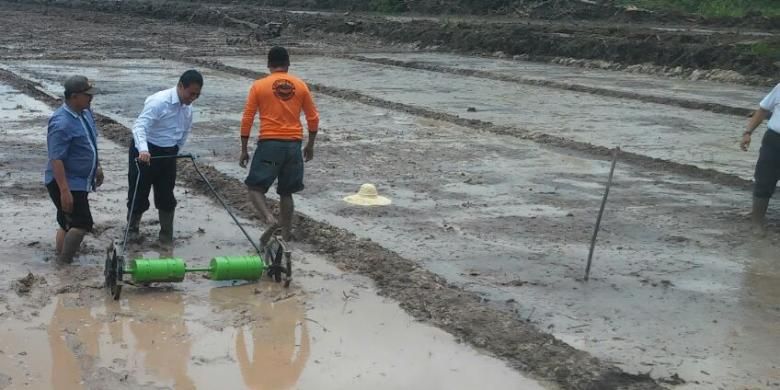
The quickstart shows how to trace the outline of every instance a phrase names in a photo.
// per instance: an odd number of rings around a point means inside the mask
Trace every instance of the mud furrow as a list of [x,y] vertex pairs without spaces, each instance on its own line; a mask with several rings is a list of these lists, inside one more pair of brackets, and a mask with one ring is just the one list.
[[635,100],[644,102],[676,106],[683,108],[699,110],[745,117],[752,115],[753,110],[741,107],[731,106],[715,103],[698,102],[679,98],[654,96],[603,88],[594,87],[579,84],[504,75],[486,71],[456,68],[418,62],[395,60],[387,58],[372,58],[356,55],[345,55],[337,57],[369,63],[445,73],[516,83],[526,85],[537,86],[618,98]]
[[[553,382],[565,389],[662,389],[649,375],[630,374],[583,351],[577,350],[510,313],[487,307],[477,294],[465,291],[446,282],[443,278],[425,270],[415,263],[369,240],[360,239],[348,231],[320,222],[301,214],[296,214],[297,222],[294,234],[299,242],[312,246],[342,268],[369,276],[375,281],[380,294],[394,299],[411,315],[417,319],[434,325],[449,332],[475,347],[489,352],[507,361],[514,367],[537,378]],[[255,219],[243,184],[210,166],[202,164],[201,170],[220,191],[228,205],[247,218]],[[5,70],[0,70],[0,80],[51,106],[60,104],[59,100],[42,91],[37,84]],[[129,145],[130,129],[103,115],[96,114],[102,135],[122,145]],[[180,164],[179,182],[211,199],[212,195],[190,164]]]

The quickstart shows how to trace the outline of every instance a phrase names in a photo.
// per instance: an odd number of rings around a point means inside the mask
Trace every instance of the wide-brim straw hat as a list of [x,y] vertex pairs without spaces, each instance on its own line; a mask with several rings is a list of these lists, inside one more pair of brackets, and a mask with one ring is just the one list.
[[351,204],[365,206],[384,206],[392,203],[391,199],[379,195],[376,188],[373,184],[367,183],[361,186],[357,194],[351,195],[344,198],[344,201]]

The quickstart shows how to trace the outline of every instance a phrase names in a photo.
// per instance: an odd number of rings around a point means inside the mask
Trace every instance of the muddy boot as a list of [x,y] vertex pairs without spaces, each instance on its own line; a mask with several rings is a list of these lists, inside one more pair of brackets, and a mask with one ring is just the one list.
[[134,213],[128,217],[129,230],[128,241],[134,241],[138,240],[140,233],[140,222],[142,214],[138,213]]
[[58,257],[58,262],[61,264],[69,264],[73,262],[73,258],[80,248],[80,246],[86,233],[83,229],[72,228],[65,234],[62,251]]
[[279,224],[278,223],[272,225],[267,228],[261,236],[259,242],[260,240],[260,244],[261,248],[265,247],[270,240],[271,238],[279,228]]
[[753,226],[753,232],[758,235],[762,237],[766,235],[767,231],[766,224],[766,218],[765,218],[767,210],[768,210],[769,198],[758,198],[754,197],[751,217]]
[[292,223],[294,208],[294,203],[292,195],[286,195],[280,197],[280,215],[279,224],[281,228],[281,232],[282,238],[285,242],[290,242],[292,238],[291,233]]
[[173,234],[174,212],[173,210],[169,211],[158,210],[160,225],[159,239],[160,243],[168,245],[173,243]]

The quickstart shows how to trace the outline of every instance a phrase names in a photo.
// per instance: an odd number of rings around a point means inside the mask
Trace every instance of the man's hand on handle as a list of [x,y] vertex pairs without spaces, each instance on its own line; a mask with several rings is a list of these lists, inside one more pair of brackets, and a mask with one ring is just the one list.
[[151,160],[151,156],[149,152],[147,151],[141,151],[143,152],[139,152],[138,161],[144,164],[149,165]]

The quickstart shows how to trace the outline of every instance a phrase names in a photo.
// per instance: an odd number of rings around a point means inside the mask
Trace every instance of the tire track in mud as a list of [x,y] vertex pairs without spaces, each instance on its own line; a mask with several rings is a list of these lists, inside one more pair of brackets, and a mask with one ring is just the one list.
[[605,88],[595,87],[579,84],[515,76],[504,75],[482,70],[456,68],[413,61],[396,60],[388,58],[371,58],[358,55],[332,55],[334,57],[382,65],[452,74],[520,84],[525,85],[545,87],[617,98],[635,100],[643,102],[677,106],[682,108],[700,110],[716,113],[733,115],[744,117],[752,115],[754,110],[741,107],[731,106],[715,103],[707,103],[678,98],[654,96]]
[[[360,239],[350,232],[296,213],[295,236],[299,242],[313,247],[343,269],[366,275],[374,280],[379,294],[397,300],[400,306],[416,319],[436,326],[452,334],[480,350],[486,351],[506,361],[513,367],[538,379],[552,382],[564,389],[602,389],[663,389],[660,385],[647,374],[629,374],[614,365],[596,358],[586,352],[578,350],[546,333],[513,314],[486,306],[479,295],[450,284],[443,278],[424,269],[414,262],[369,240]],[[239,212],[242,217],[257,220],[242,183],[206,164],[198,166],[220,191],[227,204]],[[57,106],[61,101],[44,92],[38,84],[0,68],[0,80],[30,96],[53,107]],[[129,145],[131,132],[128,128],[105,116],[95,113],[103,136],[123,146]],[[181,183],[202,195],[216,201],[208,188],[190,164],[180,164],[178,177]]]
[[[451,123],[460,126],[496,134],[515,137],[536,142],[540,144],[563,149],[581,154],[591,159],[608,160],[612,158],[613,149],[543,133],[537,133],[521,128],[494,124],[490,122],[476,119],[466,119],[455,115],[439,112],[416,106],[369,96],[357,91],[309,83],[310,90],[333,97],[377,107],[403,112],[417,116]],[[724,173],[719,171],[647,156],[631,152],[621,151],[620,162],[633,165],[645,170],[671,173],[745,190],[751,187],[753,182],[732,174]],[[232,74],[255,79],[263,77],[268,73],[230,66],[216,60],[208,60],[184,56],[186,57],[169,57],[168,59],[189,63]]]

